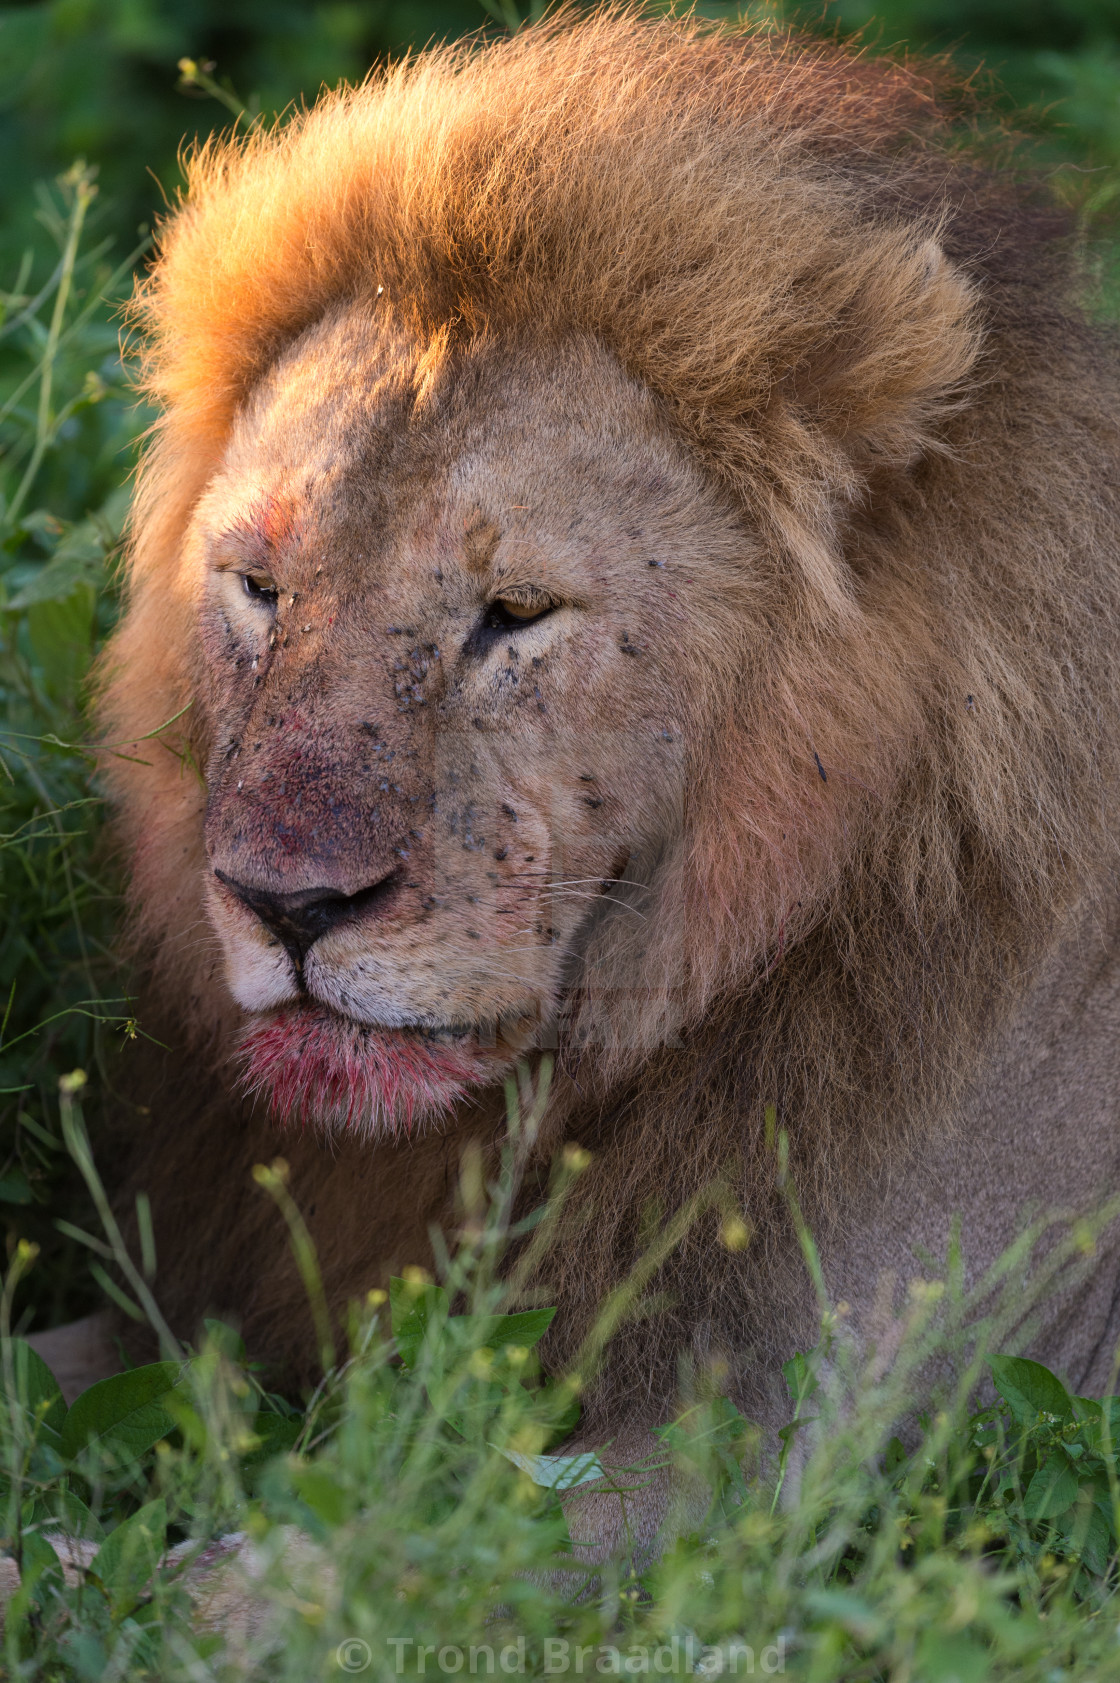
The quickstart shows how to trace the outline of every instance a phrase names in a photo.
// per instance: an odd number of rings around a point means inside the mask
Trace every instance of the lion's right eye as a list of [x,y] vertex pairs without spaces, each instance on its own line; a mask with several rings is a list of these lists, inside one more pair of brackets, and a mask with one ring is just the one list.
[[491,630],[505,631],[522,629],[537,622],[553,611],[557,604],[553,599],[542,594],[534,593],[523,595],[499,597],[491,601],[486,611],[485,626]]
[[245,592],[250,599],[271,608],[276,605],[278,598],[278,588],[268,576],[260,573],[245,573],[241,575]]

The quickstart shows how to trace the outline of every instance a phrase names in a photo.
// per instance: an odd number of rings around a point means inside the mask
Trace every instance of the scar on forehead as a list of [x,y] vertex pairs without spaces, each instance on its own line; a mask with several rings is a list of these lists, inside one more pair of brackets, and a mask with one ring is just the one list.
[[299,524],[299,513],[295,499],[287,493],[280,492],[256,498],[249,507],[234,520],[223,535],[248,544],[260,552],[272,552],[296,536]]
[[291,539],[296,535],[299,524],[300,511],[296,498],[289,492],[280,491],[262,498],[252,511],[258,531],[267,543],[274,547]]
[[489,566],[501,537],[500,527],[477,514],[469,520],[464,532],[464,552],[467,564],[471,571],[480,572]]

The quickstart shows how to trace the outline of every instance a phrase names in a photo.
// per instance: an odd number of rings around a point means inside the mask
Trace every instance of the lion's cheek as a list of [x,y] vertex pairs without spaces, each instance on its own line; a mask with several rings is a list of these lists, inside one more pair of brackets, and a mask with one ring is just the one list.
[[518,942],[511,951],[491,939],[470,939],[456,920],[441,934],[438,926],[402,931],[397,939],[363,942],[359,931],[324,940],[309,951],[304,968],[305,985],[312,996],[342,1016],[361,1023],[400,1028],[420,1023],[468,1022],[492,1025],[507,1017],[547,1015],[554,986],[550,948]]

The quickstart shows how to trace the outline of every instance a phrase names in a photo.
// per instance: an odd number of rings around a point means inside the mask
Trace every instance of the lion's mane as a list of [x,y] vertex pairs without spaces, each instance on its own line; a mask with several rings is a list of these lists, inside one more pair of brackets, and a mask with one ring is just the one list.
[[[595,1303],[647,1243],[650,1207],[668,1213],[714,1175],[730,1176],[754,1233],[744,1252],[721,1249],[702,1221],[658,1276],[662,1307],[623,1336],[605,1395],[656,1402],[673,1383],[676,1348],[758,1353],[798,1336],[782,1315],[800,1290],[763,1115],[771,1103],[788,1133],[791,1169],[812,1218],[825,1223],[853,1189],[874,1189],[924,1126],[938,1125],[1074,907],[1105,880],[1114,829],[1120,621],[1115,360],[1110,342],[1084,320],[1062,218],[1030,189],[955,152],[933,72],[793,39],[613,13],[527,30],[496,46],[436,50],[332,95],[283,125],[200,147],[137,303],[148,393],[162,410],[141,473],[131,541],[129,608],[106,661],[104,734],[118,747],[183,713],[159,740],[105,761],[133,871],[136,924],[162,1020],[184,1046],[210,1048],[214,1087],[175,1099],[176,1076],[161,1090],[140,1169],[164,1208],[166,1292],[182,1317],[230,1304],[262,1351],[296,1367],[304,1341],[282,1248],[243,1186],[265,1133],[223,1089],[221,1039],[229,1009],[201,904],[203,794],[189,764],[204,765],[210,733],[180,540],[240,408],[279,353],[337,302],[384,294],[423,343],[592,335],[654,393],[671,425],[779,561],[767,607],[767,654],[749,717],[729,716],[690,792],[691,857],[678,891],[688,908],[690,1005],[682,1044],[559,1067],[549,1144],[579,1138],[595,1155],[575,1203],[579,1242],[559,1242],[544,1271],[563,1305],[553,1357],[569,1351]],[[313,1144],[294,1144],[331,1294],[341,1302],[403,1253],[453,1181],[457,1134],[393,1155],[390,1147],[320,1162]],[[812,837],[797,875],[773,881],[771,838],[793,818]],[[883,766],[882,780],[852,787],[856,762]]]

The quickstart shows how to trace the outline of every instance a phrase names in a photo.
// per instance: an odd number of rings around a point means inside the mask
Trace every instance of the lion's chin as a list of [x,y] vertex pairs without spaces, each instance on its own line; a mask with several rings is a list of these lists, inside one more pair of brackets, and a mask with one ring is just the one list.
[[494,1079],[509,1060],[499,1050],[482,1048],[474,1035],[457,1038],[434,1037],[417,1030],[364,1026],[321,1006],[303,1005],[286,1008],[253,1025],[238,1047],[243,1069],[241,1084],[248,1095],[265,1097],[272,1117],[279,1122],[300,1121],[332,1131],[344,1131],[366,1138],[409,1133],[417,1125],[443,1115],[464,1097],[469,1088]]

